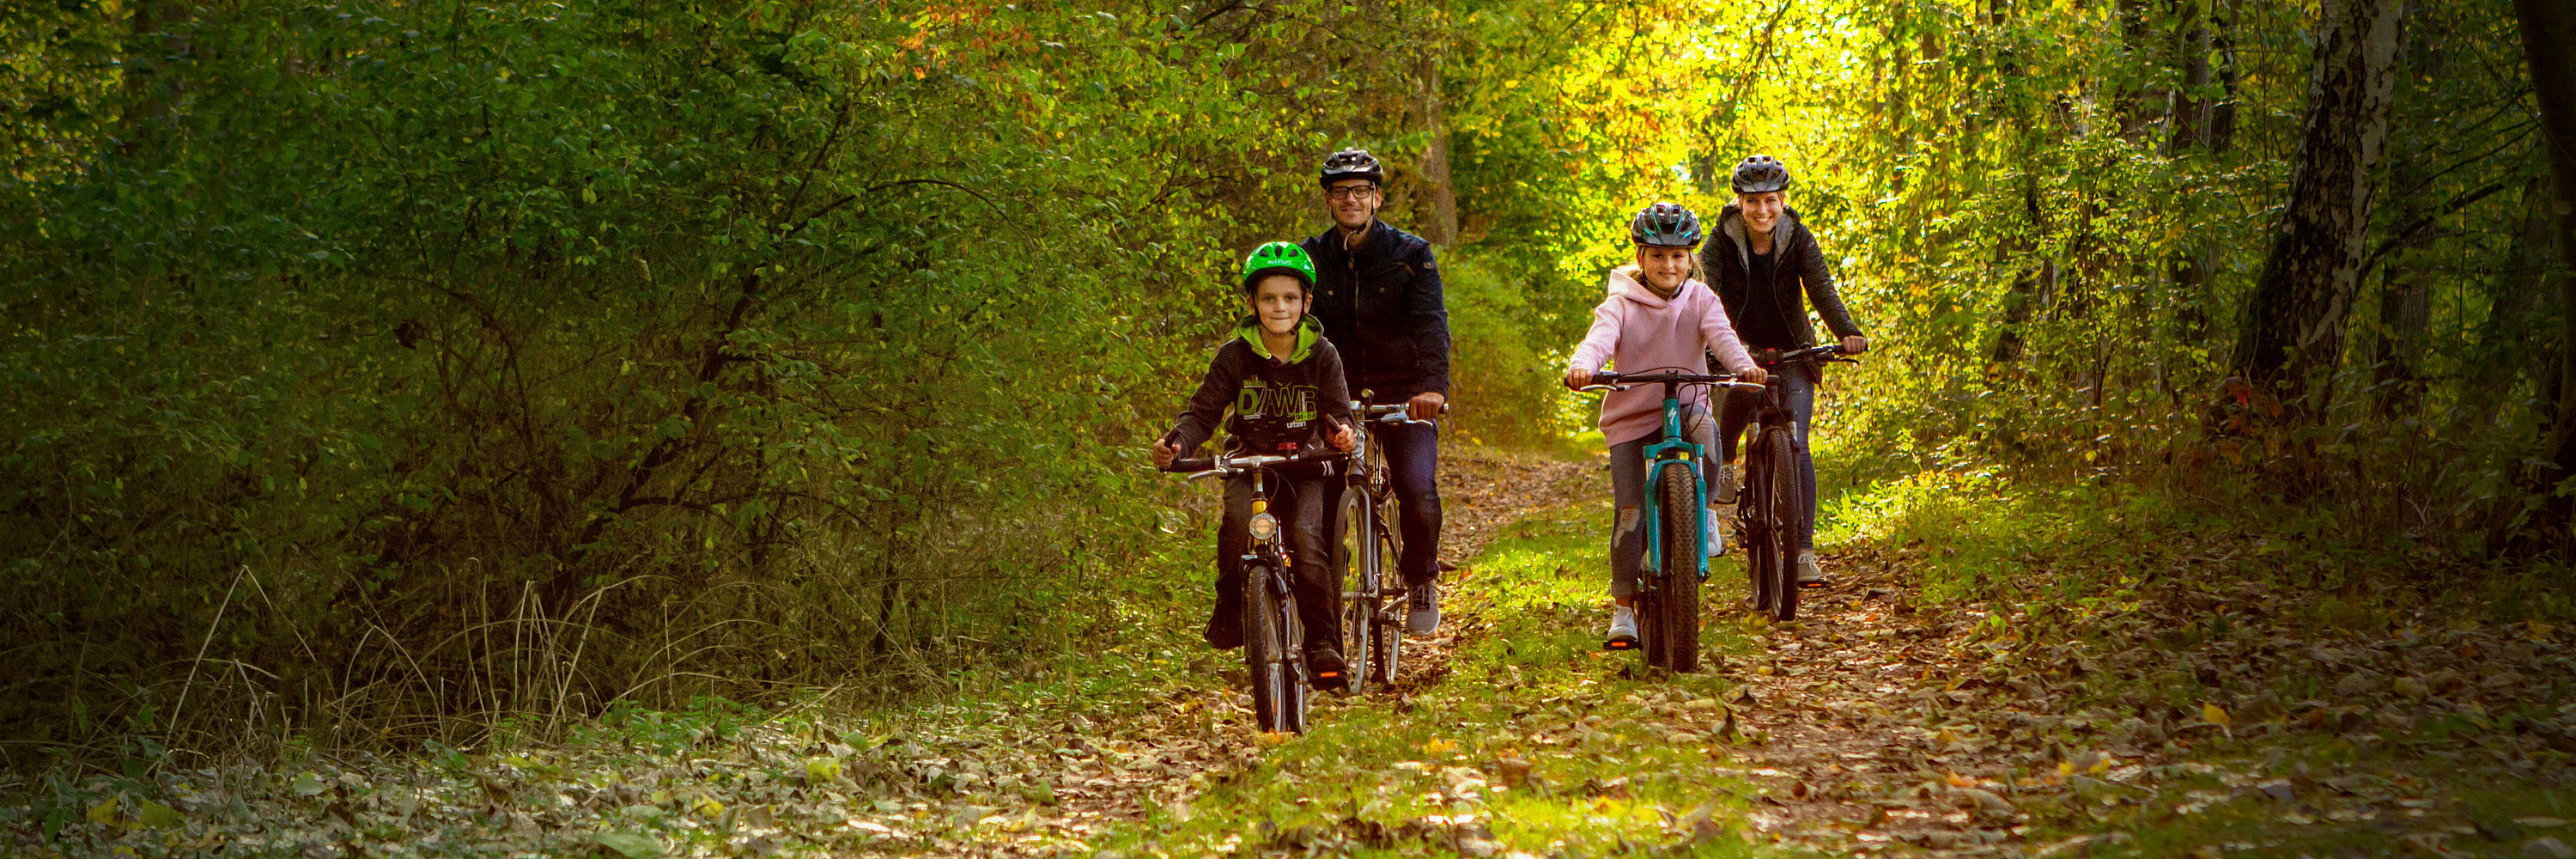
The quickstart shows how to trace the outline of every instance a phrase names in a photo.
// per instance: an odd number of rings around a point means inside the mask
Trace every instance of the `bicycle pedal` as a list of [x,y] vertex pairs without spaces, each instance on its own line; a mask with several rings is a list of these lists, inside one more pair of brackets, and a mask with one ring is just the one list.
[[1637,649],[1640,645],[1638,641],[1629,639],[1613,639],[1605,642],[1604,650],[1626,650]]

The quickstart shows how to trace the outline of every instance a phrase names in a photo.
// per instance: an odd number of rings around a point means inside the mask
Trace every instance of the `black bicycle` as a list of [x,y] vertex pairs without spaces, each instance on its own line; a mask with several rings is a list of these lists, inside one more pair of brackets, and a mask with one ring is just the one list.
[[1277,469],[1315,462],[1327,468],[1348,456],[1340,452],[1320,451],[1285,455],[1218,456],[1176,459],[1163,470],[1186,473],[1191,480],[1252,474],[1251,516],[1243,525],[1248,530],[1247,553],[1237,560],[1243,565],[1243,649],[1254,705],[1257,729],[1266,733],[1302,733],[1306,730],[1310,680],[1302,653],[1303,629],[1297,613],[1283,523],[1268,511],[1271,482],[1281,479]]
[[[1753,609],[1780,621],[1795,620],[1799,597],[1795,560],[1802,547],[1806,510],[1797,459],[1804,451],[1794,429],[1794,414],[1788,406],[1784,386],[1775,384],[1765,388],[1755,413],[1753,437],[1746,449],[1743,496],[1737,506],[1737,544],[1744,547]],[[1753,355],[1757,364],[1777,375],[1781,366],[1797,362],[1858,363],[1856,359],[1838,356],[1839,346],[1827,345],[1784,351],[1759,350]]]
[[1398,609],[1409,594],[1400,584],[1388,581],[1386,571],[1401,554],[1400,530],[1391,526],[1385,513],[1393,499],[1388,469],[1382,450],[1370,442],[1369,424],[1427,424],[1432,422],[1408,418],[1405,404],[1371,405],[1354,400],[1351,404],[1357,445],[1351,453],[1339,519],[1339,552],[1349,585],[1343,594],[1343,652],[1352,665],[1351,692],[1365,691],[1367,687],[1390,688],[1397,680],[1404,629]]

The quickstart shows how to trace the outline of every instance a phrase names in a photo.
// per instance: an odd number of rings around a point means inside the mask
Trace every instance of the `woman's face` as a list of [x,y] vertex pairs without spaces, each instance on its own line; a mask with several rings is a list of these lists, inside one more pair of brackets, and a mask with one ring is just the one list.
[[1677,290],[1687,281],[1691,268],[1693,249],[1688,247],[1638,246],[1637,251],[1637,262],[1643,275],[1654,288],[1663,293],[1671,293]]
[[1772,232],[1785,207],[1785,191],[1768,191],[1764,192],[1739,193],[1736,198],[1748,226],[1753,232],[1766,235]]

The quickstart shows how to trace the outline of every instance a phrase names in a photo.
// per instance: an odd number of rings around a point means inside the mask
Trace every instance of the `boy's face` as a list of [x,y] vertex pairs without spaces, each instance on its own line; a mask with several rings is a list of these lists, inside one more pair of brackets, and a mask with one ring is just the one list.
[[1248,300],[1263,329],[1272,335],[1285,335],[1293,333],[1307,308],[1308,301],[1303,283],[1295,277],[1282,274],[1265,275],[1256,282],[1254,291]]
[[1693,249],[1685,247],[1637,246],[1637,261],[1643,275],[1657,290],[1671,292],[1680,288],[1687,280],[1691,268]]

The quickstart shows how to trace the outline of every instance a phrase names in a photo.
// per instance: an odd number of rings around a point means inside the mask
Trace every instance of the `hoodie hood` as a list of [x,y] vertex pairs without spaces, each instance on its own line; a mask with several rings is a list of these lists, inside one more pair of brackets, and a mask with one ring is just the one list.
[[1608,275],[1606,287],[1609,294],[1623,298],[1649,308],[1663,309],[1686,294],[1699,281],[1687,280],[1671,299],[1660,296],[1639,277],[1640,271],[1633,263],[1615,269]]
[[1292,353],[1283,359],[1271,354],[1264,341],[1263,331],[1257,315],[1246,315],[1238,325],[1237,336],[1244,340],[1254,353],[1265,359],[1282,360],[1292,364],[1304,361],[1312,352],[1313,347],[1321,338],[1321,325],[1311,313],[1301,316],[1295,334],[1295,343]]
[[[1743,216],[1740,203],[1727,203],[1719,214],[1720,231],[1732,239],[1739,253],[1739,262],[1746,270],[1750,270],[1749,229]],[[1779,219],[1774,228],[1773,245],[1775,249],[1789,244],[1802,227],[1796,209],[1784,205]]]

